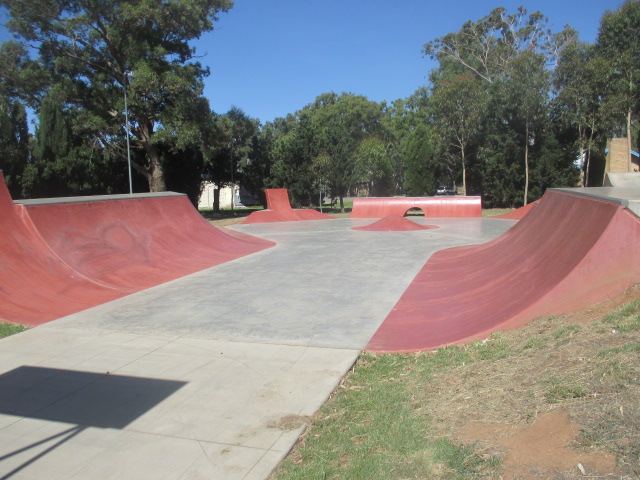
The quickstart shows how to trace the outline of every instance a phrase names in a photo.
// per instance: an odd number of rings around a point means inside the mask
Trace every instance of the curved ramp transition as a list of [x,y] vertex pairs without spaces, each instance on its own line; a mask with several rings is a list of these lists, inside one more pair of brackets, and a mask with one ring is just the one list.
[[14,205],[0,176],[0,262],[3,266],[0,275],[0,318],[12,322],[36,325],[265,249],[275,243],[246,235],[225,233],[210,225],[192,206],[185,195],[177,194],[122,195],[106,197],[82,197],[67,199],[27,200]]
[[404,217],[396,215],[390,215],[378,220],[371,224],[363,226],[352,227],[353,230],[370,231],[409,231],[433,229],[438,228],[437,226],[429,225],[422,225],[414,222]]
[[408,210],[417,208],[423,210],[425,217],[438,218],[482,217],[481,197],[465,196],[444,196],[442,197],[362,197],[354,198],[350,218],[381,218],[391,215],[404,216]]
[[267,210],[257,211],[253,212],[242,222],[243,224],[264,223],[295,221],[314,220],[332,219],[333,217],[311,209],[293,209],[290,204],[287,189],[282,188],[280,189],[266,189],[265,191],[267,202]]
[[540,200],[534,201],[536,202],[531,202],[524,206],[516,209],[512,211],[501,215],[497,215],[490,218],[498,219],[517,220],[521,220],[525,215],[529,213],[529,211],[539,205]]
[[483,245],[453,248],[437,252],[427,262],[368,344],[367,350],[377,352],[405,352],[434,349],[440,346],[482,338],[494,331],[516,328],[539,316],[565,313],[597,303],[617,294],[640,280],[640,219],[619,203],[556,190],[548,190],[541,203],[505,234]]

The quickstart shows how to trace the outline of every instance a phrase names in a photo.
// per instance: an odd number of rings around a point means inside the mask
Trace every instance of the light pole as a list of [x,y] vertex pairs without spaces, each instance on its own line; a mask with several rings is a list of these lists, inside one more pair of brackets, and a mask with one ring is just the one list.
[[124,91],[125,120],[126,139],[127,149],[128,168],[129,182],[129,193],[132,194],[132,171],[131,167],[130,146],[130,141],[129,126],[128,115],[127,92],[127,80],[130,72],[125,71],[123,75],[124,75],[124,84],[123,82]]

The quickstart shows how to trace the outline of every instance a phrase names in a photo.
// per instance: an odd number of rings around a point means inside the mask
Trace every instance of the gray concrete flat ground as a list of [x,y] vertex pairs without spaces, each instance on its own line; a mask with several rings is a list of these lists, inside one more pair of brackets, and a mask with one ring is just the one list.
[[484,219],[420,219],[416,222],[438,225],[438,229],[407,232],[356,232],[349,227],[373,223],[371,219],[347,219],[236,226],[237,230],[276,241],[276,247],[50,323],[0,341],[0,479],[222,479],[265,479],[301,434],[306,417],[314,414],[352,365],[361,350],[432,253],[446,247],[486,242],[512,227],[512,221]]

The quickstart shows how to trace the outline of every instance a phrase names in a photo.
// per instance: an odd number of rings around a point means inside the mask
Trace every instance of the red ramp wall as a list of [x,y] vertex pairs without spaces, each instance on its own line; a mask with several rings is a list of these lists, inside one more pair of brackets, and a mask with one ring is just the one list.
[[267,202],[267,210],[257,211],[253,212],[242,222],[243,224],[264,223],[269,223],[295,221],[332,219],[333,217],[312,209],[292,209],[289,199],[287,189],[282,188],[280,189],[266,189],[265,191]]
[[478,217],[482,216],[481,197],[463,196],[465,197],[376,197],[354,198],[351,218],[380,218],[392,215],[403,216],[412,208],[418,208],[424,211],[426,218],[447,218]]
[[279,189],[266,189],[265,192],[267,203],[267,209],[274,211],[292,211],[288,195],[288,190],[284,188]]
[[494,331],[516,328],[538,316],[565,313],[597,303],[617,294],[640,280],[640,219],[618,203],[564,192],[549,190],[541,203],[505,234],[483,245],[454,248],[438,252],[430,258],[368,344],[367,350],[378,352],[405,352],[431,349],[447,344],[482,338]]
[[144,195],[145,196],[63,203],[25,204],[25,210],[33,226],[46,243],[61,259],[75,270],[92,279],[128,292],[141,290],[268,248],[275,243],[249,236],[228,235],[209,224],[193,207],[186,196],[178,194]]

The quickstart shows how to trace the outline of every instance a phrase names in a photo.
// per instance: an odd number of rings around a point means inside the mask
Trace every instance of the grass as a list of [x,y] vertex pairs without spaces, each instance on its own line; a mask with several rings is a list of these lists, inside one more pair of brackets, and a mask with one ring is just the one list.
[[19,333],[28,329],[29,328],[23,325],[10,323],[6,322],[0,322],[0,339],[14,334]]
[[489,217],[496,216],[508,213],[514,210],[514,208],[491,208],[489,209],[482,209],[482,216],[485,217]]
[[[293,450],[272,475],[270,480],[301,479],[450,479],[500,478],[505,474],[502,464],[505,452],[487,440],[465,443],[461,439],[471,423],[479,421],[519,428],[530,426],[539,416],[560,408],[566,411],[572,420],[580,423],[581,431],[573,446],[578,450],[614,454],[618,461],[617,478],[640,478],[640,470],[640,354],[640,286],[631,291],[632,301],[606,315],[605,310],[594,321],[592,309],[565,316],[538,319],[521,329],[492,336],[484,341],[415,354],[374,355],[363,353],[354,367],[316,416]],[[565,472],[554,478],[577,478],[575,473]]]

